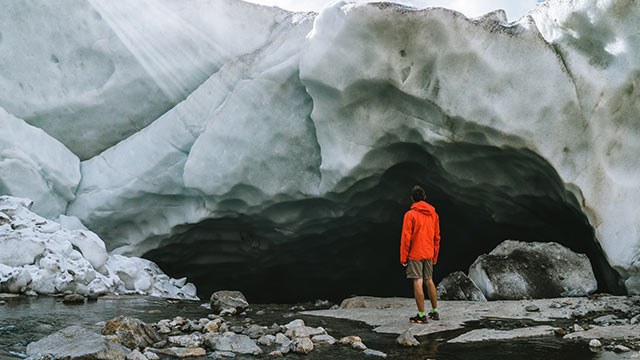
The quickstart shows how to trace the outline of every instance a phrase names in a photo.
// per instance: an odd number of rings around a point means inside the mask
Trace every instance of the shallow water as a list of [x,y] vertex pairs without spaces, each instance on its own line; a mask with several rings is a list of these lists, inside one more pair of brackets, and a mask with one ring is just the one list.
[[[374,333],[370,326],[361,322],[296,314],[290,305],[264,305],[251,305],[246,317],[235,317],[230,321],[234,323],[245,323],[247,318],[256,323],[267,326],[273,323],[284,324],[296,318],[301,318],[310,326],[322,326],[335,338],[350,335],[359,335],[368,347],[388,353],[387,359],[426,359],[459,360],[542,359],[546,360],[591,359],[603,360],[638,359],[631,354],[619,355],[609,352],[591,352],[584,343],[569,342],[554,338],[545,338],[469,344],[445,344],[446,340],[466,331],[454,331],[418,338],[422,344],[416,348],[402,348],[395,343],[395,335]],[[95,302],[78,305],[64,305],[58,297],[18,297],[6,299],[7,305],[0,305],[0,359],[19,359],[24,357],[27,344],[68,326],[80,324],[99,333],[103,322],[122,314],[134,316],[148,323],[177,316],[193,319],[204,317],[210,312],[198,302],[187,301],[171,302],[163,299],[143,297],[104,297]],[[373,359],[358,351],[341,345],[319,347],[308,355],[287,354],[286,359]],[[260,357],[238,355],[237,359],[269,358],[266,353]],[[309,304],[302,304],[309,310],[313,307]],[[470,324],[471,328],[480,324]]]

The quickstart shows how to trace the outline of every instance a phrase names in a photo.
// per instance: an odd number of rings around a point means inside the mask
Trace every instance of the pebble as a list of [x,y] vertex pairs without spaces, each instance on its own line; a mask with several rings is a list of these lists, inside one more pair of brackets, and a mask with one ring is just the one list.
[[366,350],[367,348],[367,347],[364,343],[360,341],[356,341],[356,342],[351,343],[351,345],[354,349],[361,350]]
[[589,346],[591,347],[598,348],[602,346],[602,343],[597,339],[591,339],[589,342]]
[[366,355],[371,356],[376,356],[384,358],[388,357],[387,356],[387,354],[383,352],[375,350],[370,349],[366,349],[363,353]]
[[623,345],[616,345],[613,347],[613,351],[616,352],[620,353],[623,352],[627,352],[631,351],[631,349]]
[[0,300],[0,305],[5,305],[8,303],[6,301]]
[[538,312],[540,310],[538,306],[534,305],[529,305],[525,307],[525,310],[529,312]]

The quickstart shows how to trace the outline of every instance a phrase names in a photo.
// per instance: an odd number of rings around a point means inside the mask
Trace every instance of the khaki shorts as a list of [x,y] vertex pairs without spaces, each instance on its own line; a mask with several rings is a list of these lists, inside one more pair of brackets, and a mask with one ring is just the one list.
[[433,260],[414,260],[408,259],[408,264],[406,270],[406,277],[412,279],[416,279],[421,278],[427,280],[432,278],[433,268]]

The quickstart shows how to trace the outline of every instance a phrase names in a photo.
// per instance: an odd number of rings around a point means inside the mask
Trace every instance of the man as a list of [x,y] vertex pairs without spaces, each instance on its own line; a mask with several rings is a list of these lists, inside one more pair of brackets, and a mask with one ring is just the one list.
[[425,283],[432,308],[428,317],[434,320],[439,320],[439,315],[437,307],[437,298],[435,285],[432,279],[433,266],[437,263],[440,239],[439,218],[434,207],[426,202],[426,196],[424,190],[416,184],[411,191],[411,199],[413,203],[410,210],[405,214],[404,219],[401,239],[400,256],[401,264],[406,267],[407,278],[413,279],[414,296],[418,310],[418,315],[409,319],[414,323],[423,323],[428,321],[424,311],[424,300],[423,283]]

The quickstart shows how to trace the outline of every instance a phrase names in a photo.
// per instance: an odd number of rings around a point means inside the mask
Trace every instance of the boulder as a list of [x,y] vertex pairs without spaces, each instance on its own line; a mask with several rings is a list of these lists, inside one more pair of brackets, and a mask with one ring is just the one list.
[[101,336],[87,329],[80,326],[71,326],[57,332],[41,339],[39,341],[28,344],[26,353],[30,356],[35,356],[39,354],[47,354],[52,355],[54,359],[78,360],[83,359],[106,360],[125,360],[130,350],[121,345],[112,342],[105,339]]
[[222,313],[223,311],[228,312],[234,309],[233,313],[239,313],[245,310],[249,305],[246,299],[243,294],[239,291],[230,291],[224,290],[215,292],[211,295],[210,302],[211,308],[214,313]]
[[486,298],[482,292],[468,276],[461,271],[458,271],[450,274],[441,280],[437,287],[437,295],[439,299],[446,300],[458,300],[481,301],[487,301]]
[[153,345],[153,344],[164,340],[163,337],[150,326],[136,318],[120,315],[106,323],[102,331],[102,335],[109,336],[111,340],[123,345],[131,349],[139,348],[142,349]]
[[489,253],[478,257],[469,270],[469,277],[482,291],[488,300],[504,299],[549,298],[572,296],[585,296],[597,290],[597,283],[589,260],[586,255],[576,253],[559,244],[551,242],[525,242],[506,240]]

